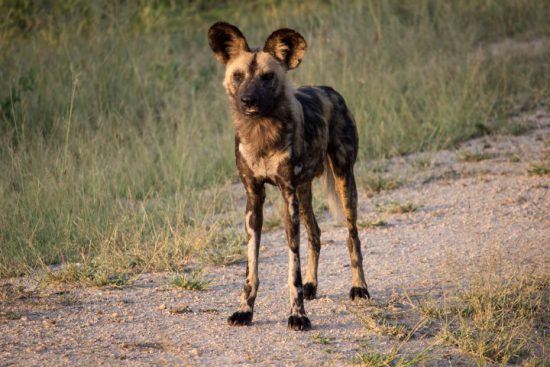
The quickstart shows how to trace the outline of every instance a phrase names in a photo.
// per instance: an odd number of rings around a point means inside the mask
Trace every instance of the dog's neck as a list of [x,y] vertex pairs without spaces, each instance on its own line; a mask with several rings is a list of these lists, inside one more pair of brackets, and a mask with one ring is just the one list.
[[249,152],[258,157],[269,155],[281,151],[291,149],[295,150],[294,144],[297,133],[301,137],[302,125],[302,113],[300,104],[295,98],[292,90],[289,87],[274,103],[274,107],[268,115],[260,117],[251,117],[234,110],[234,122],[236,134],[241,144],[244,145]]

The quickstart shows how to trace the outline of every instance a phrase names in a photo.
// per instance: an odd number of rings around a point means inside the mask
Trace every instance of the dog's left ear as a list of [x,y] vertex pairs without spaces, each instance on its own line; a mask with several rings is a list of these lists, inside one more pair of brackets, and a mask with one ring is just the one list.
[[305,40],[301,34],[291,29],[285,28],[276,31],[271,34],[266,41],[263,51],[267,52],[284,64],[289,70],[294,69],[298,67],[307,49],[307,45]]

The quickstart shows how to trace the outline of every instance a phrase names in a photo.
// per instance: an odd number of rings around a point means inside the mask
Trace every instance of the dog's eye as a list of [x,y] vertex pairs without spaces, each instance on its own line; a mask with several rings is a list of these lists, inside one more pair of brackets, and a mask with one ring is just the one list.
[[262,82],[263,81],[268,82],[273,80],[274,78],[274,73],[272,72],[268,72],[270,73],[265,73],[261,75]]
[[241,83],[244,78],[244,74],[241,72],[237,72],[233,73],[233,79],[235,83]]

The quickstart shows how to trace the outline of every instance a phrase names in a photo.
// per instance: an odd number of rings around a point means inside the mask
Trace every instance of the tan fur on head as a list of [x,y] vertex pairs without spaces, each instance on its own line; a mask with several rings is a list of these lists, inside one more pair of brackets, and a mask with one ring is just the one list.
[[[238,71],[244,74],[246,78],[250,78],[254,75],[248,75],[249,71],[249,66],[254,55],[252,52],[241,52],[240,54],[230,60],[226,65],[226,70],[223,84],[227,93],[230,95],[235,95],[236,87],[232,80],[234,73]],[[280,81],[279,85],[283,88],[286,84],[286,70],[271,54],[261,51],[257,52],[257,67],[254,74],[260,75],[266,73],[273,72],[278,80]]]

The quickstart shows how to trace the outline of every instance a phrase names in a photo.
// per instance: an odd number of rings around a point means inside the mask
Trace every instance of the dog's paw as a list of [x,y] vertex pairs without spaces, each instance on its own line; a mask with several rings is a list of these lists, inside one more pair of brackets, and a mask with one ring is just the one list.
[[349,294],[351,300],[355,300],[357,298],[361,298],[366,299],[364,298],[370,299],[370,295],[367,289],[368,288],[358,287],[352,287]]
[[288,322],[288,328],[292,330],[300,331],[304,331],[312,329],[311,328],[311,323],[309,319],[305,316],[295,316],[293,315],[289,317]]
[[316,296],[317,286],[312,283],[308,282],[309,283],[305,283],[303,287],[303,294],[305,299],[308,300],[312,300],[316,298]]
[[241,326],[248,325],[251,323],[253,314],[252,312],[241,312],[240,311],[233,313],[228,319],[228,324],[234,326]]

